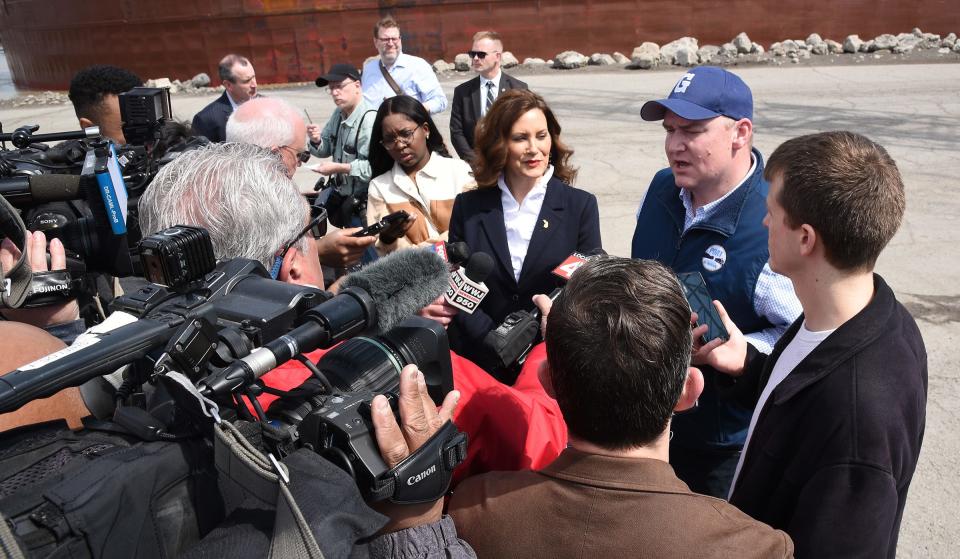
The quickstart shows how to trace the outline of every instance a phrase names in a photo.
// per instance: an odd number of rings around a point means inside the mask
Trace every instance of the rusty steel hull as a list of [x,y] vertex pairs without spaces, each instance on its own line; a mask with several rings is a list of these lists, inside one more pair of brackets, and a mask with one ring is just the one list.
[[853,32],[867,39],[879,34],[904,32],[916,27],[939,34],[960,30],[960,2],[953,0],[834,0],[830,2],[683,0],[482,1],[408,0],[381,1],[357,0],[330,1],[286,0],[182,0],[119,2],[111,0],[0,0],[0,36],[16,86],[23,89],[65,89],[75,71],[94,63],[111,63],[131,69],[143,77],[185,79],[204,71],[215,78],[217,61],[228,51],[251,57],[260,83],[310,81],[338,61],[359,65],[375,51],[372,41],[372,23],[389,12],[401,23],[404,51],[430,60],[449,59],[469,49],[471,34],[482,29],[495,29],[503,35],[506,48],[519,57],[549,58],[566,49],[584,53],[621,51],[627,54],[642,41],[664,43],[685,35],[699,38],[701,44],[722,44],[743,30],[763,45],[788,38],[803,38],[813,32],[838,40]]

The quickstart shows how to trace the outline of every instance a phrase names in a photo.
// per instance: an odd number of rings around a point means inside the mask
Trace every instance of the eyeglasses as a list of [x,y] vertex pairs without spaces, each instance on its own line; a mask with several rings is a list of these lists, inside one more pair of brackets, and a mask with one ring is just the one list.
[[496,51],[488,53],[484,51],[472,51],[472,50],[467,53],[470,58],[478,58],[482,60],[489,54],[498,54],[500,51]]
[[378,37],[378,40],[384,43],[400,43],[401,39],[402,38],[398,36],[396,37]]
[[355,83],[359,83],[359,80],[347,79],[339,82],[329,82],[328,87],[330,91],[341,90],[350,85]]
[[380,142],[384,147],[396,146],[399,142],[404,145],[408,145],[412,142],[416,132],[420,127],[398,131],[396,135],[390,136],[385,135]]
[[309,150],[299,151],[295,150],[292,146],[284,145],[278,149],[287,149],[291,151],[295,156],[299,164],[303,164],[308,162],[311,156]]
[[315,205],[310,205],[311,218],[307,225],[290,241],[281,246],[275,254],[273,265],[271,268],[270,273],[272,279],[277,279],[284,259],[290,248],[298,242],[309,232],[314,239],[318,239],[324,236],[327,230],[327,211],[323,206]]

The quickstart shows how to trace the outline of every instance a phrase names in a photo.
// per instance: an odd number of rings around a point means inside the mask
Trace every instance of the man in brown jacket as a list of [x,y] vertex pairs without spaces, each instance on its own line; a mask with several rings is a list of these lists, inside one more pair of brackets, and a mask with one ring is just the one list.
[[[674,473],[668,462],[671,413],[693,407],[704,385],[700,371],[689,366],[691,347],[690,310],[674,274],[657,262],[604,257],[580,267],[554,304],[546,324],[547,363],[539,372],[546,391],[556,398],[568,427],[570,446],[552,464],[540,471],[487,473],[467,480],[456,489],[449,508],[460,536],[482,557],[598,558],[615,556],[781,558],[794,556],[790,537],[756,521],[722,500],[693,493]],[[538,305],[548,313],[547,297],[537,296]]]

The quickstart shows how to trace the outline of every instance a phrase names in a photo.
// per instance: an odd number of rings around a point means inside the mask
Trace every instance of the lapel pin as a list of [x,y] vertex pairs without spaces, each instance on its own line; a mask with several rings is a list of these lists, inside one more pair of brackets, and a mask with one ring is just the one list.
[[546,218],[542,220],[543,228],[546,229],[549,227],[549,223]]

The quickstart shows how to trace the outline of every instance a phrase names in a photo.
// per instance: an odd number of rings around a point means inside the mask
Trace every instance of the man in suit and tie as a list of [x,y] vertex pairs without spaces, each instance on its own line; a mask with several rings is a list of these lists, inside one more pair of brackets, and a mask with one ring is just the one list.
[[229,54],[220,61],[218,68],[218,73],[225,90],[221,96],[196,114],[192,122],[192,127],[195,133],[206,137],[213,142],[225,142],[225,131],[228,118],[237,107],[248,100],[257,97],[257,85],[255,71],[252,65],[248,59],[238,54]]
[[470,54],[473,70],[480,74],[455,88],[450,124],[451,141],[456,151],[461,158],[468,161],[473,158],[474,138],[474,130],[479,119],[484,116],[499,94],[510,89],[528,89],[527,84],[502,72],[501,65],[503,45],[499,34],[493,31],[480,31],[474,35]]

